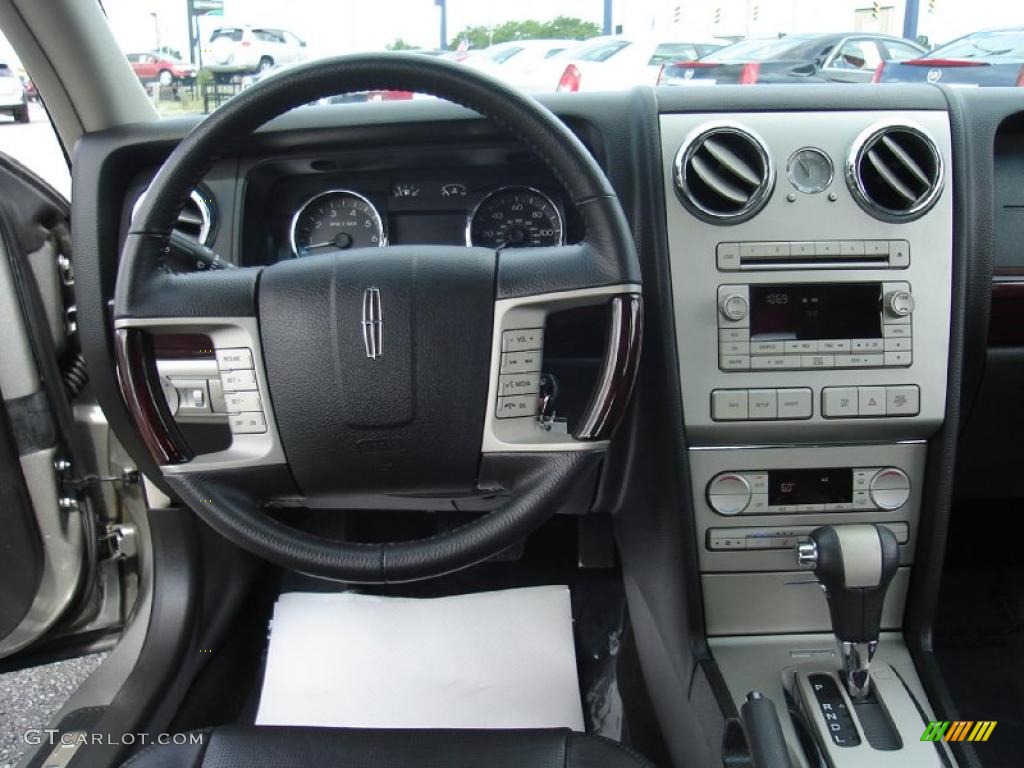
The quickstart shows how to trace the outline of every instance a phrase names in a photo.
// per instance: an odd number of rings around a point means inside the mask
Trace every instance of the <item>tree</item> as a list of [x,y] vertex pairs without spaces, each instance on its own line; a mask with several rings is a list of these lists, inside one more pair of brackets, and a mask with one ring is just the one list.
[[399,37],[385,46],[386,50],[394,51],[417,50],[419,47],[406,42],[403,38]]
[[600,29],[596,23],[573,17],[561,16],[547,22],[541,22],[534,20],[521,20],[507,21],[494,27],[478,26],[468,26],[455,35],[449,46],[454,51],[464,39],[470,48],[479,49],[495,44],[517,40],[540,39],[569,39],[584,40],[600,34]]

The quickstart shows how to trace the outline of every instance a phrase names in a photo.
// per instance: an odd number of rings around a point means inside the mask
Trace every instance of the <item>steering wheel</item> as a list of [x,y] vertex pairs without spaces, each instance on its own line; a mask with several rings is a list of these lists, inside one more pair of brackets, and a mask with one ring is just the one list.
[[[416,54],[346,55],[294,67],[235,96],[194,128],[169,156],[153,180],[124,243],[116,282],[114,322],[119,383],[137,431],[173,491],[211,527],[244,549],[291,570],[358,583],[399,582],[433,577],[475,564],[519,541],[563,505],[581,474],[599,462],[628,399],[637,372],[642,326],[641,276],[635,247],[619,201],[600,167],[572,132],[541,104],[470,68]],[[550,248],[488,249],[447,246],[386,246],[304,257],[268,266],[179,272],[170,257],[172,228],[186,199],[221,153],[267,122],[291,109],[327,96],[380,89],[415,91],[456,102],[485,116],[528,147],[555,174],[585,223],[585,239],[577,244]],[[161,392],[151,337],[161,333],[204,333],[214,345],[234,438],[228,450],[194,456],[177,428]],[[544,322],[549,313],[586,305],[605,305],[608,317],[603,360],[586,408],[570,434],[543,428],[533,383],[541,366]],[[282,523],[289,507],[358,508],[486,509],[491,510],[452,530],[421,540],[375,544],[334,541]]]

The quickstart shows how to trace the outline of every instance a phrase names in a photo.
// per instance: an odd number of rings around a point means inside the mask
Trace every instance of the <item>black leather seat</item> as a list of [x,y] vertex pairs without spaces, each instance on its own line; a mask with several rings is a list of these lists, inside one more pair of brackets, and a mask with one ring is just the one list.
[[651,768],[649,763],[638,754],[610,740],[563,730],[389,730],[277,727],[229,727],[192,732],[202,737],[200,743],[153,745],[136,754],[123,765],[132,768]]

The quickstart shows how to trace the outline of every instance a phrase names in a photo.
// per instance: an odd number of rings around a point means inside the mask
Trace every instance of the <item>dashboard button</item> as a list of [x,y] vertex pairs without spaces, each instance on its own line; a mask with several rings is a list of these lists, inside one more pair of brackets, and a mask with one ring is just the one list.
[[912,326],[908,324],[885,324],[883,327],[883,336],[886,338],[912,338]]
[[787,360],[791,359],[781,355],[771,356],[766,356],[762,355],[752,357],[751,362],[751,369],[756,370],[769,370],[784,369],[788,367]]
[[822,415],[831,418],[845,418],[858,416],[859,410],[858,392],[856,387],[830,387],[822,389]]
[[718,421],[727,421],[746,420],[748,416],[748,394],[746,390],[713,390],[711,400],[712,419]]
[[738,342],[720,342],[719,347],[719,354],[722,356],[745,355],[750,354],[750,342],[744,341]]
[[777,417],[777,392],[773,389],[752,389],[748,391],[748,415],[751,420],[775,420]]
[[[783,351],[788,354],[796,353],[803,354],[810,354],[819,353],[819,342],[815,340],[802,340],[800,341],[785,341]],[[821,351],[831,351],[822,349]]]
[[901,268],[909,266],[910,262],[910,247],[908,242],[903,240],[895,240],[889,242],[889,266],[892,268]]
[[778,406],[778,419],[807,419],[812,417],[812,391],[808,388],[790,388],[777,390]]
[[719,305],[719,310],[722,317],[727,321],[738,323],[743,321],[748,317],[749,305],[747,298],[737,293],[724,295],[721,299]]
[[851,341],[849,340],[829,339],[831,340],[822,340],[818,342],[818,351],[823,352],[828,352],[832,353],[837,352],[849,352],[851,348]]
[[749,341],[750,332],[749,328],[721,328],[719,331],[719,342],[732,342]]
[[882,416],[886,415],[886,391],[885,387],[858,387],[858,410],[860,416]]
[[906,367],[912,364],[912,351],[886,351],[884,354],[884,363],[886,367]]
[[719,243],[716,250],[716,258],[717,268],[722,271],[737,271],[740,267],[739,244],[734,242],[732,243]]
[[746,473],[742,476],[747,480],[753,494],[757,494],[768,493],[768,474],[765,472],[758,473]]
[[800,241],[796,242],[791,242],[790,246],[791,256],[795,258],[804,257],[810,258],[814,256],[815,246],[815,242]]
[[840,245],[839,241],[817,241],[815,244],[815,255],[818,257],[825,257],[832,258],[840,255]]
[[884,338],[884,352],[899,351],[910,351],[912,348],[912,339],[903,337],[905,338]]
[[830,354],[822,355],[803,355],[801,361],[801,367],[810,369],[817,368],[831,368],[835,366],[835,356]]
[[751,341],[751,354],[764,354],[777,355],[783,353],[784,349],[784,342],[780,341]]
[[879,352],[883,351],[883,339],[879,338],[873,339],[855,339],[851,340],[851,351],[856,352]]
[[874,506],[881,509],[889,511],[902,507],[910,497],[910,482],[908,476],[900,469],[893,467],[889,467],[880,470],[872,479],[869,493]]
[[751,501],[751,492],[749,484],[743,476],[733,473],[724,473],[713,478],[708,487],[708,501],[713,510],[722,515],[734,515],[743,512]]
[[719,367],[723,370],[746,370],[750,369],[750,357],[745,355],[734,355],[732,356],[723,356],[719,358]]
[[920,391],[917,385],[886,386],[886,415],[893,416],[916,416],[919,412],[919,405]]
[[865,245],[863,241],[857,240],[849,240],[840,242],[840,251],[842,256],[863,256],[865,253]]
[[870,256],[888,256],[890,251],[889,246],[889,241],[873,240],[869,240],[864,242],[865,248],[865,255]]

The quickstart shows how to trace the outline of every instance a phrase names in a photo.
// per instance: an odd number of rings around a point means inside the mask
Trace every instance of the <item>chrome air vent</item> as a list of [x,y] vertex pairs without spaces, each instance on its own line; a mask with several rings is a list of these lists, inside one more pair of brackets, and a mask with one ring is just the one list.
[[[204,245],[209,246],[213,240],[215,219],[214,214],[215,208],[209,193],[201,189],[197,189],[192,191],[178,218],[175,230],[184,235]],[[132,218],[134,218],[146,195],[145,190],[135,202],[132,209]]]
[[928,211],[941,193],[944,180],[944,170],[941,156],[934,142],[921,129],[907,125],[887,124],[866,129],[854,142],[847,163],[846,173],[848,186],[860,206],[871,215],[884,221],[899,222],[916,219]]
[[707,221],[718,224],[734,224],[751,218],[763,207],[771,195],[775,179],[774,165],[761,139],[748,130],[730,123],[718,123],[700,127],[684,141],[676,155],[674,163],[674,181],[679,198],[691,213]]

